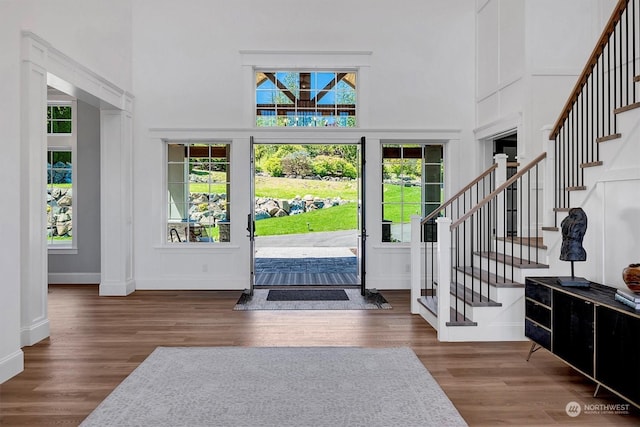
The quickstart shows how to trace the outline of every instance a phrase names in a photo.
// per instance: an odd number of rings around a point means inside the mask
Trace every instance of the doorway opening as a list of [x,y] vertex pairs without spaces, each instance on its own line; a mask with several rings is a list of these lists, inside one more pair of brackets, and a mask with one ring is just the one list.
[[254,143],[252,149],[253,161],[251,201],[252,205],[253,239],[252,258],[253,286],[258,287],[362,287],[363,272],[362,217],[363,184],[361,143],[328,144],[321,143],[299,144],[288,141],[284,143]]
[[[493,141],[493,148],[494,154],[507,154],[507,180],[517,173],[518,168],[517,153],[517,132],[500,138]],[[517,203],[517,182],[507,189],[506,224],[508,237],[513,237],[517,236],[517,212],[518,208]]]

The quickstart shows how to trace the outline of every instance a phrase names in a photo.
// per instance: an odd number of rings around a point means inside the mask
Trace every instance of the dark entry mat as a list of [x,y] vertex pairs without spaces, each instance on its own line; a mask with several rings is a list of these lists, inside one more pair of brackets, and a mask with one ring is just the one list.
[[345,291],[341,289],[311,290],[285,289],[287,290],[269,290],[269,292],[266,301],[347,301],[349,298]]

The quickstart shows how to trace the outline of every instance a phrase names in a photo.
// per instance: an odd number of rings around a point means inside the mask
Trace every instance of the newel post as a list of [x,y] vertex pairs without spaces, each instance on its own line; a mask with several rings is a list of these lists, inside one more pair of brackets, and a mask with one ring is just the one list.
[[438,268],[437,279],[438,287],[437,291],[438,307],[438,341],[449,341],[449,335],[446,323],[450,320],[450,295],[451,273],[451,232],[450,227],[452,222],[450,218],[441,217],[436,219],[437,229],[437,262]]
[[551,227],[555,225],[555,215],[553,210],[554,206],[555,192],[556,192],[554,171],[555,163],[555,149],[556,141],[550,138],[552,128],[549,126],[545,126],[542,130],[543,139],[547,155],[544,167],[543,198],[543,211],[542,218],[543,226]]
[[422,257],[421,256],[422,251],[421,238],[421,217],[417,215],[411,215],[411,234],[410,257],[411,305],[411,314],[419,314],[418,300],[421,296]]

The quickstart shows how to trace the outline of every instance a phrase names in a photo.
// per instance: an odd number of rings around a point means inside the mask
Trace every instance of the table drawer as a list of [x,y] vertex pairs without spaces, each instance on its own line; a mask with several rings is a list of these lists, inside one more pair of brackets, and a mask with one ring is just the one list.
[[551,308],[551,289],[548,287],[534,283],[528,280],[526,281],[525,288],[525,295],[526,297],[543,304]]
[[537,302],[526,298],[525,305],[525,312],[526,317],[548,328],[551,328],[551,311],[548,307],[544,306]]
[[525,336],[546,349],[551,350],[551,332],[535,323],[525,318]]

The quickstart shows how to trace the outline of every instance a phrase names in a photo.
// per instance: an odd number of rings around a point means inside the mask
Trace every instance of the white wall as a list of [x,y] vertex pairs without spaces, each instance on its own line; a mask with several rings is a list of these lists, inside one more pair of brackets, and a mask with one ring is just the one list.
[[[245,236],[246,216],[249,212],[248,135],[274,137],[274,132],[253,131],[253,76],[251,65],[276,65],[311,68],[335,65],[362,65],[359,82],[360,130],[342,131],[336,129],[301,132],[289,131],[283,137],[316,138],[320,136],[357,142],[361,136],[368,136],[368,228],[378,239],[370,238],[368,278],[384,278],[376,286],[382,288],[409,287],[408,250],[378,248],[380,221],[379,154],[375,146],[382,139],[453,139],[446,153],[452,160],[450,189],[474,176],[475,171],[464,164],[473,164],[474,146],[472,142],[474,70],[474,5],[466,1],[404,1],[394,4],[364,0],[344,1],[330,0],[311,7],[292,0],[265,2],[242,0],[233,2],[194,0],[179,2],[164,0],[141,0],[133,2],[133,79],[136,107],[134,156],[135,232],[135,267],[137,288],[244,288],[248,282],[248,240]],[[196,138],[223,138],[232,142],[232,198],[233,202],[232,243],[212,249],[163,248],[164,232],[163,138]]]
[[518,154],[531,160],[547,148],[540,143],[540,132],[543,126],[553,124],[557,118],[617,1],[611,0],[477,0],[477,7],[477,136],[483,138],[518,127]]
[[[0,3],[0,44],[3,53],[0,57],[0,74],[2,78],[0,93],[4,101],[0,107],[0,126],[3,130],[3,137],[0,144],[8,158],[19,159],[21,154],[21,140],[24,129],[21,125],[21,107],[26,104],[21,98],[21,31],[31,31],[74,60],[97,73],[102,74],[126,89],[131,89],[131,48],[130,35],[131,16],[129,0],[118,0],[110,2],[95,0],[85,1],[5,0]],[[26,190],[18,185],[5,185],[3,196],[12,209],[3,209],[0,218],[2,230],[2,243],[0,251],[0,266],[3,272],[3,284],[0,290],[0,382],[22,371],[21,332],[21,307],[24,303],[21,293],[21,266],[24,262],[20,254],[26,252],[20,248],[27,244],[20,233],[21,225],[30,214],[18,210]],[[7,162],[0,174],[3,183],[15,183],[21,181],[21,161]]]

